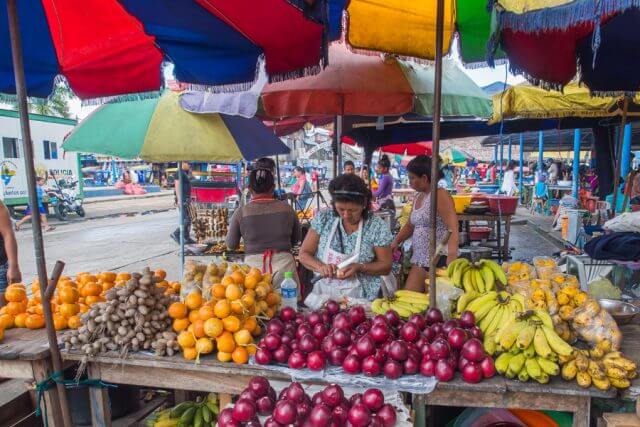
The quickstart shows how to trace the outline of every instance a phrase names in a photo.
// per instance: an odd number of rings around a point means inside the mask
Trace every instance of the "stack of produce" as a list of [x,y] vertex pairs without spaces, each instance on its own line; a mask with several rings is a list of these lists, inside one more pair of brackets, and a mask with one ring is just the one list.
[[179,349],[175,332],[171,331],[171,322],[166,309],[172,297],[164,295],[163,289],[155,286],[160,279],[147,268],[140,274],[135,272],[124,286],[114,287],[105,292],[106,301],[96,303],[85,313],[81,315],[82,326],[62,336],[61,340],[67,350],[82,350],[87,356],[94,356],[99,353],[109,351],[120,351],[123,355],[130,351],[150,350],[154,349],[157,355],[172,355]]
[[280,295],[271,288],[271,276],[267,274],[263,275],[258,269],[233,265],[228,269],[226,263],[208,265],[204,278],[212,282],[206,289],[212,298],[208,301],[199,290],[190,292],[182,302],[174,302],[168,309],[169,316],[173,319],[173,330],[179,334],[178,341],[185,359],[198,361],[200,356],[212,353],[217,349],[217,360],[224,362],[232,361],[243,365],[256,350],[252,340],[263,332],[258,322],[258,317],[272,318],[280,303]]
[[216,394],[210,393],[207,397],[203,398],[199,397],[194,401],[188,401],[180,403],[174,407],[155,412],[148,417],[145,421],[147,427],[212,427],[216,426],[218,415],[220,411],[218,405]]
[[601,344],[590,350],[582,350],[576,349],[571,355],[559,359],[563,362],[562,371],[562,377],[568,381],[575,379],[578,385],[584,388],[588,388],[592,385],[601,390],[605,391],[612,387],[623,389],[630,387],[630,380],[637,376],[637,367],[635,363],[627,358],[619,351],[606,352]]
[[435,376],[442,381],[452,380],[457,369],[461,370],[463,379],[469,382],[476,382],[493,375],[493,360],[482,350],[481,331],[475,325],[473,314],[467,312],[461,318],[443,322],[442,313],[437,309],[429,309],[425,315],[414,314],[404,323],[395,311],[390,310],[383,315],[378,314],[370,321],[366,319],[364,308],[357,306],[343,312],[335,301],[329,301],[325,309],[309,313],[306,317],[289,309],[283,309],[278,319],[272,319],[266,327],[267,334],[259,343],[255,358],[258,364],[285,363],[293,369],[323,370],[327,364],[341,366],[346,374],[362,374],[373,377],[383,375],[390,379],[421,373],[426,376]]
[[209,242],[223,240],[226,236],[228,228],[228,209],[224,207],[216,207],[212,209],[192,210],[191,214],[194,232],[197,243]]
[[[233,407],[224,409],[220,414],[218,421],[219,427],[238,427],[242,426],[259,427],[275,427],[287,425],[295,425],[313,427],[342,426],[363,427],[368,426],[391,427],[397,423],[396,409],[385,401],[383,393],[377,389],[369,389],[361,394],[357,393],[347,399],[340,385],[332,384],[310,397],[299,382],[293,382],[276,397],[276,392],[264,377],[254,377]],[[261,423],[259,416],[270,416]]]
[[467,292],[472,292],[482,293],[492,291],[496,289],[496,283],[506,284],[507,279],[503,271],[499,265],[493,261],[484,259],[477,262],[472,262],[464,258],[459,258],[449,264],[447,268],[447,275],[452,281],[455,286],[462,288]]
[[393,298],[383,298],[375,299],[371,305],[371,311],[376,314],[384,314],[389,310],[393,310],[397,312],[401,318],[405,319],[409,318],[412,314],[423,313],[429,307],[429,294],[406,290],[397,290]]
[[539,310],[534,312],[526,312],[510,318],[504,325],[499,327],[493,341],[497,352],[503,352],[495,361],[496,370],[510,378],[518,378],[522,383],[532,379],[542,383],[547,383],[550,376],[556,376],[561,372],[557,362],[560,357],[569,357],[573,351],[572,347],[560,338],[554,330],[552,320],[548,313]]

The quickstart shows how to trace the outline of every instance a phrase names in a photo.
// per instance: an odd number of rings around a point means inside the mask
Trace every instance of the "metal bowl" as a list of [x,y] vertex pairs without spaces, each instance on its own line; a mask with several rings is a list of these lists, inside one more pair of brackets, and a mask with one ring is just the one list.
[[599,299],[598,302],[602,308],[606,310],[616,321],[619,325],[628,323],[640,312],[640,308],[632,304],[618,300],[606,299]]

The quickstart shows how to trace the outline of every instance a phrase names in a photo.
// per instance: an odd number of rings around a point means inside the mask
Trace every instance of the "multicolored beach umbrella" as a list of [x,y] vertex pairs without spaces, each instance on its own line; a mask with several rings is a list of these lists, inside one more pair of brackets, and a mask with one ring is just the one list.
[[[78,97],[84,100],[157,91],[162,87],[162,62],[173,62],[175,76],[179,81],[205,88],[236,90],[249,87],[256,77],[259,61],[264,58],[266,70],[271,80],[276,81],[318,72],[326,62],[326,21],[321,21],[322,15],[312,15],[286,0],[81,0],[19,0],[18,7],[28,97],[47,98],[58,79],[64,79]],[[3,5],[0,9],[0,94],[15,95],[15,88],[8,25],[7,8]],[[320,9],[325,0],[317,0],[313,4]]]
[[508,54],[511,72],[525,76],[531,83],[548,88],[560,89],[576,78],[587,85],[592,93],[600,96],[615,95],[640,91],[640,51],[636,48],[640,42],[640,0],[497,0],[493,5],[497,18],[496,34],[492,39],[494,48],[500,47]]
[[[347,30],[347,41],[354,48],[376,51],[423,59],[432,60],[435,56],[436,10],[437,0],[351,0],[347,8],[348,19]],[[457,35],[460,45],[459,50],[463,62],[468,66],[480,65],[486,62],[486,47],[491,34],[491,15],[487,9],[487,0],[445,0],[443,52],[448,54],[453,39]]]
[[289,153],[289,149],[257,118],[248,119],[243,117],[218,114],[195,114],[184,111],[179,104],[178,93],[167,90],[161,97],[131,101],[104,104],[81,122],[67,138],[63,146],[64,151],[71,151],[100,154],[132,159],[139,158],[152,162],[189,161],[201,161],[231,163],[245,159],[250,160],[266,156]]

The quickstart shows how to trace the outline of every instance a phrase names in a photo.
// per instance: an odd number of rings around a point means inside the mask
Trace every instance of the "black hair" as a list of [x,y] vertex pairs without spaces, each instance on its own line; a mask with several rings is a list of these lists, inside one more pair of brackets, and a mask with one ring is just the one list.
[[509,160],[506,167],[506,170],[511,170],[515,169],[516,162],[513,160]]
[[255,162],[255,164],[254,168],[257,169],[267,169],[271,171],[275,171],[276,169],[276,164],[274,160],[268,157],[262,157]]
[[353,161],[349,160],[348,160],[346,161],[345,161],[343,165],[343,169],[346,169],[347,166],[351,166],[355,168],[355,165]]
[[389,157],[385,154],[381,155],[378,162],[378,165],[384,168],[390,168],[391,164]]
[[370,210],[370,204],[372,197],[371,192],[363,179],[354,174],[343,174],[333,179],[329,184],[328,190],[332,198],[332,206],[334,206],[334,213],[337,217],[339,215],[335,209],[335,202],[343,202],[360,204],[364,205],[363,218],[368,218]]
[[[422,155],[418,155],[409,162],[406,167],[407,171],[415,175],[420,177],[425,176],[431,181],[431,162],[432,158],[430,156]],[[439,166],[437,177],[438,180],[442,179],[445,176]]]
[[303,173],[305,173],[304,167],[303,169],[301,166],[297,166],[293,169],[296,171]]
[[275,182],[273,174],[270,169],[266,168],[257,168],[252,170],[249,176],[249,187],[254,193],[259,194],[263,194],[272,192],[275,186]]

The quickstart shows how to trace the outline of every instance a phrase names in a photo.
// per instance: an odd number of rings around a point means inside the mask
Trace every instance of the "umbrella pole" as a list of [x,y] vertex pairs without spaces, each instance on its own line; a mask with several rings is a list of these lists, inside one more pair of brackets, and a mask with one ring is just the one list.
[[342,142],[341,144],[343,118],[340,114],[336,118],[336,127],[335,131],[337,140],[336,141],[337,165],[337,174],[336,176],[341,174],[342,172],[343,161],[342,156]]
[[183,181],[182,166],[183,162],[179,160],[178,164],[179,190],[178,198],[179,204],[179,221],[180,261],[180,277],[183,277],[184,273],[184,260],[185,256],[184,251],[185,237],[184,228],[184,211],[183,188]]
[[616,162],[614,178],[613,198],[612,203],[611,216],[612,218],[616,216],[617,206],[618,193],[618,189],[620,182],[622,149],[623,143],[623,139],[624,129],[626,125],[628,110],[629,102],[629,98],[625,95],[624,101],[622,118],[619,132],[618,133],[618,143],[616,147]]
[[[25,164],[29,202],[33,212],[31,221],[34,244],[35,258],[42,302],[45,302],[49,283],[47,275],[40,216],[39,216],[33,148],[30,130],[22,48],[16,0],[8,0],[7,5],[13,66],[20,119],[22,138],[22,145],[25,158]],[[62,361],[53,322],[52,312],[50,304],[43,303],[43,309],[46,325],[47,335],[52,361],[52,367],[55,372],[62,372],[63,368]],[[59,413],[65,426],[71,427],[73,423],[69,409],[65,385],[57,383],[58,406],[54,405],[51,416],[55,418]],[[61,269],[57,274],[61,274]]]
[[430,180],[431,185],[430,198],[430,227],[431,231],[429,245],[430,266],[429,273],[429,301],[430,307],[436,307],[436,267],[437,263],[436,256],[436,234],[437,196],[438,187],[437,187],[439,167],[439,160],[441,105],[442,73],[443,40],[444,20],[444,0],[437,0],[436,33],[436,40],[434,96],[432,141],[431,175]]
[[[281,177],[280,173],[279,156],[277,153],[275,156],[276,165],[277,183],[277,189],[281,191]],[[273,120],[273,125],[274,135],[278,136],[277,135],[277,131],[276,127],[277,125],[277,121]]]

